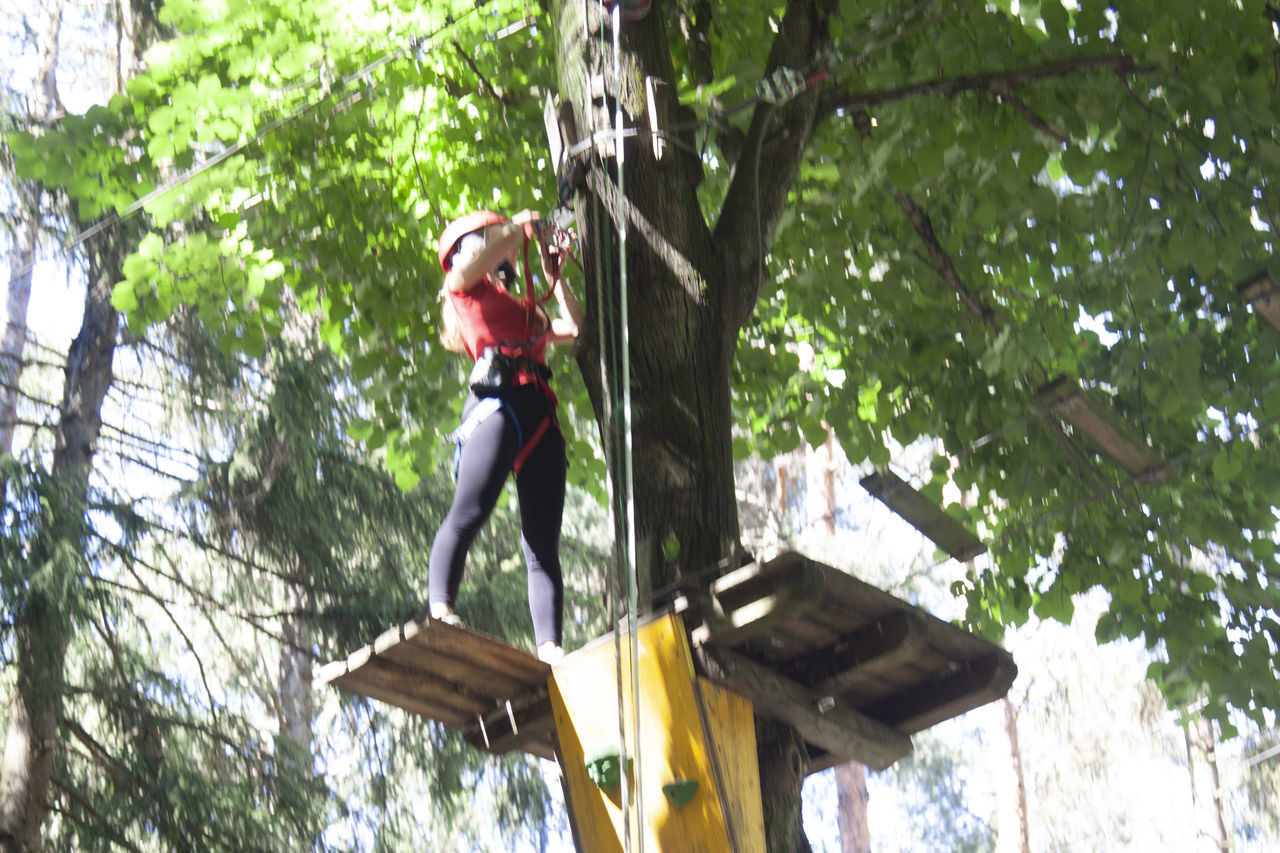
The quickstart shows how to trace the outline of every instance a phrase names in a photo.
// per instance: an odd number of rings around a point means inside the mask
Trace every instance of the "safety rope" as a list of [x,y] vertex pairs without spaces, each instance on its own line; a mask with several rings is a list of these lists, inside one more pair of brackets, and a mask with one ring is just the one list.
[[[623,437],[626,507],[625,524],[627,557],[626,570],[628,585],[628,624],[631,641],[631,654],[633,735],[636,754],[636,779],[642,779],[641,728],[638,623],[639,618],[637,539],[636,535],[629,330],[629,299],[626,250],[627,224],[625,187],[624,182],[625,148],[622,135],[625,128],[621,97],[622,83],[620,34],[621,30],[621,3],[612,7],[613,54],[615,86],[615,159],[617,171],[618,201],[617,217],[621,347],[621,369],[623,400]],[[641,828],[644,811],[642,785],[636,784],[636,826]],[[643,831],[637,831],[638,851],[643,852]]]
[[[607,452],[615,473],[606,480],[609,503],[623,540],[615,545],[615,568],[609,588],[610,621],[613,625],[621,785],[623,849],[628,853],[643,851],[643,793],[638,781],[642,778],[638,619],[639,610],[636,562],[634,481],[632,460],[631,399],[628,323],[628,294],[625,251],[626,230],[622,149],[626,135],[620,103],[615,110],[613,129],[590,127],[592,137],[599,133],[613,134],[618,184],[617,258],[613,250],[612,235],[607,234],[602,221],[608,214],[603,198],[595,197],[590,223],[596,284],[600,371],[606,423]],[[621,78],[620,19],[619,6],[612,6],[613,72],[618,92]],[[596,0],[583,0],[583,41],[590,43],[590,6]],[[609,50],[604,37],[602,11],[597,43],[601,66]],[[589,70],[583,114],[595,121],[590,102]],[[626,705],[629,691],[631,708],[631,737],[628,745]],[[630,657],[630,685],[626,683],[623,663]],[[629,647],[624,654],[622,635],[624,625],[629,634]],[[616,272],[618,282],[616,307],[612,283]],[[625,620],[622,592],[626,588]]]

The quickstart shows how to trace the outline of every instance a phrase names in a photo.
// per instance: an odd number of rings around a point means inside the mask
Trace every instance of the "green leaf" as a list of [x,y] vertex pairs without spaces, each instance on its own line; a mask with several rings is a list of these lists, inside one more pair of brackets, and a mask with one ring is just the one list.
[[112,305],[118,312],[125,313],[135,311],[138,307],[138,301],[134,291],[134,284],[130,281],[124,281],[117,284],[113,290],[112,297]]

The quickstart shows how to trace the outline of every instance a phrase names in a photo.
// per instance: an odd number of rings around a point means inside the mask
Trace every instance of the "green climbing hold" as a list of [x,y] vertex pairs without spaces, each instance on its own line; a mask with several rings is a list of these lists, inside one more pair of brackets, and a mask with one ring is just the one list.
[[621,769],[620,752],[616,746],[610,746],[599,749],[586,759],[585,766],[589,778],[603,791],[610,791],[619,787],[621,779]]
[[692,799],[698,788],[699,781],[684,779],[667,783],[662,786],[662,790],[667,799],[672,805],[677,807],[685,805]]

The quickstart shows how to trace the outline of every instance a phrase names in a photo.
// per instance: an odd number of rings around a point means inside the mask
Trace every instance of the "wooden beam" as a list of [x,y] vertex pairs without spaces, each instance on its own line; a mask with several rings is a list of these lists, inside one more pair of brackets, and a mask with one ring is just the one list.
[[876,720],[845,707],[832,697],[815,694],[798,683],[779,675],[769,668],[722,647],[707,644],[693,648],[694,655],[707,677],[750,700],[758,713],[791,724],[811,744],[844,760],[856,760],[876,770],[883,770],[912,751],[911,738]]
[[879,674],[891,674],[895,670],[909,665],[912,659],[920,654],[923,638],[921,625],[905,611],[898,611],[829,645],[787,663],[787,675],[822,695],[840,695],[855,682],[868,676],[872,667]]
[[1239,286],[1238,290],[1242,298],[1252,306],[1255,312],[1280,331],[1280,288],[1268,272],[1261,272],[1247,280]]
[[715,579],[708,585],[711,593],[725,608],[736,608],[744,602],[756,599],[768,591],[772,591],[784,585],[803,585],[811,589],[821,588],[823,571],[814,562],[796,552],[785,552],[766,562],[752,562],[726,573]]
[[891,471],[876,471],[859,482],[866,490],[936,544],[940,549],[960,562],[966,562],[985,552],[987,547],[971,532],[936,505],[931,502]]
[[550,760],[554,758],[553,736],[554,722],[548,691],[544,688],[535,694],[523,697],[519,702],[509,702],[472,722],[463,729],[463,738],[478,748],[500,755],[518,749]]
[[1144,442],[1140,436],[1112,413],[1108,406],[1085,393],[1074,379],[1063,376],[1054,380],[1036,392],[1036,403],[1048,411],[1054,411],[1091,438],[1123,467],[1136,476],[1142,476],[1159,482],[1166,476],[1160,456]]
[[[822,583],[821,574],[810,565],[796,564],[796,571],[766,571],[759,564],[751,564],[714,581],[710,586],[710,606],[701,607],[702,623],[691,630],[691,639],[695,644],[713,642],[725,646],[734,646],[759,636],[820,606]],[[755,597],[747,598],[740,594],[745,585],[755,593]],[[754,583],[767,576],[767,586]]]
[[1007,653],[1000,651],[962,665],[955,672],[936,681],[928,682],[906,690],[861,709],[867,715],[907,734],[912,734],[1001,697],[1008,691],[1016,674],[1016,667]]

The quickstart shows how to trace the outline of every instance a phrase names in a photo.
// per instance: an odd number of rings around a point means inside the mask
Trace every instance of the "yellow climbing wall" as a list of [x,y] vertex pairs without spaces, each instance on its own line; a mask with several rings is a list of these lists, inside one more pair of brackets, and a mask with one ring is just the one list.
[[[557,737],[566,776],[570,813],[583,851],[623,851],[622,787],[602,792],[587,774],[585,760],[599,751],[619,747],[618,654],[621,650],[623,725],[627,753],[632,759],[628,775],[631,805],[628,814],[633,851],[642,830],[644,850],[718,853],[763,851],[764,843],[753,717],[750,702],[695,675],[682,621],[672,613],[647,621],[638,629],[639,721],[638,743],[632,715],[632,643],[626,634],[618,646],[609,637],[578,651],[554,669],[549,684]],[[663,795],[663,784],[683,780],[697,780],[697,789],[687,804],[676,806]],[[726,809],[717,793],[717,763],[727,802]]]

